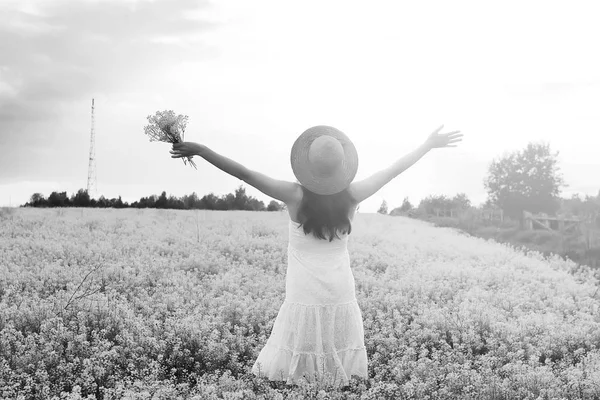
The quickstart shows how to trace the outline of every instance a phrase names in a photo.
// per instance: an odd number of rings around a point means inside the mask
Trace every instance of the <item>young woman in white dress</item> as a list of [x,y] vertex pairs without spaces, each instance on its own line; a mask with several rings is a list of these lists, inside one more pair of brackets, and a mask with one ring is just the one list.
[[330,126],[315,126],[302,133],[294,143],[291,153],[291,164],[297,183],[273,179],[214,152],[204,145],[188,142],[174,144],[171,153],[173,158],[200,156],[220,169],[242,180],[265,194],[286,204],[290,219],[289,226],[288,264],[286,274],[286,293],[269,338],[253,366],[252,373],[269,379],[297,383],[300,378],[326,380],[336,384],[347,385],[351,375],[367,378],[367,356],[365,347],[362,316],[355,295],[355,281],[351,270],[347,246],[348,236],[352,230],[352,221],[358,204],[368,198],[434,148],[455,147],[461,136],[458,131],[439,134],[443,126],[434,131],[423,144],[388,167],[361,181],[353,182],[358,166],[358,156],[354,145],[344,133]]

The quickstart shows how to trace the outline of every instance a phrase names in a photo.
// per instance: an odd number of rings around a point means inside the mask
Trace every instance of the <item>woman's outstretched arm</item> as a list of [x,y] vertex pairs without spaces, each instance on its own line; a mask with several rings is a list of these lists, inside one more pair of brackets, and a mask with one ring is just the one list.
[[171,153],[173,158],[178,158],[192,156],[200,156],[221,170],[247,183],[267,195],[289,205],[300,201],[302,196],[301,187],[296,183],[274,179],[263,174],[249,169],[237,162],[215,152],[204,145],[191,142],[174,143]]
[[438,134],[443,127],[442,125],[430,135],[426,141],[415,150],[407,154],[388,167],[361,181],[354,182],[349,186],[349,191],[354,200],[358,203],[360,203],[374,194],[394,178],[414,164],[433,148],[452,147],[457,147],[450,144],[460,141],[463,135],[456,131],[444,134]]

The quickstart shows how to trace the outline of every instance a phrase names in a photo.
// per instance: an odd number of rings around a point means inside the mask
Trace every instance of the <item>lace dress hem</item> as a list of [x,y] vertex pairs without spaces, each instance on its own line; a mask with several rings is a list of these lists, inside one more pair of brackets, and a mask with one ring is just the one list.
[[272,380],[286,381],[290,384],[295,383],[303,377],[310,382],[315,380],[332,382],[336,385],[347,385],[352,374],[367,378],[367,355],[364,343],[364,335],[360,310],[356,300],[344,303],[329,305],[293,303],[286,300],[281,307],[268,340],[258,357],[252,369],[254,374],[265,376]]
[[284,381],[288,384],[295,384],[303,378],[310,382],[318,381],[325,382],[330,382],[336,385],[345,386],[349,384],[349,379],[353,376],[367,378],[367,355],[365,347],[343,349],[327,353],[300,352],[267,344],[263,349],[260,357],[253,366],[252,371],[256,376],[265,377],[274,381]]

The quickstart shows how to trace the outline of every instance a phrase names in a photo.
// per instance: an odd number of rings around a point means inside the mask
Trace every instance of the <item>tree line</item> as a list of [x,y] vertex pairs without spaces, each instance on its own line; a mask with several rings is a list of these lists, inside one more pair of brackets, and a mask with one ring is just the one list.
[[[431,195],[421,200],[417,208],[427,214],[435,214],[435,209],[445,209],[449,210],[452,209],[463,210],[471,208],[471,202],[465,193],[458,193],[452,198],[442,195]],[[401,206],[393,209],[390,213],[403,213],[416,209],[409,201],[408,197],[405,197]],[[379,208],[378,213],[387,214],[388,206],[386,201],[384,200]]]
[[200,198],[195,192],[189,195],[178,197],[171,195],[167,196],[166,191],[162,192],[160,196],[152,195],[131,203],[124,202],[121,197],[109,199],[101,196],[97,199],[90,197],[87,190],[81,189],[70,196],[65,192],[53,192],[46,198],[42,193],[35,193],[30,197],[30,201],[21,207],[66,207],[119,208],[147,208],[170,209],[191,209],[224,210],[271,211],[279,211],[285,208],[285,204],[272,200],[266,207],[263,201],[247,195],[244,187],[240,186],[234,193],[230,193],[220,196],[210,193]]
[[[431,195],[421,200],[417,207],[413,206],[406,196],[400,207],[395,208],[388,213],[391,215],[402,215],[408,212],[415,212],[427,215],[435,215],[437,210],[447,210],[464,211],[473,208],[470,201],[463,192],[451,197],[443,195]],[[591,216],[598,216],[598,221],[600,221],[600,191],[596,197],[587,195],[582,199],[578,193],[569,198],[559,198],[560,207],[559,212],[568,216],[575,216],[585,218]],[[501,209],[488,200],[478,208],[485,209]],[[384,199],[378,211],[380,214],[388,214],[387,210],[388,208],[387,203]],[[544,211],[534,210],[534,213],[544,213]],[[513,215],[512,219],[520,220]],[[600,228],[600,222],[597,223]]]
[[[488,195],[487,199],[482,208],[502,209],[507,217],[516,220],[523,220],[523,211],[553,215],[559,212],[581,217],[600,216],[600,189],[596,197],[586,195],[584,200],[577,194],[568,199],[560,197],[561,187],[568,187],[559,172],[558,161],[559,152],[553,153],[548,143],[534,143],[530,142],[525,149],[507,154],[491,163],[483,183]],[[464,193],[460,193],[452,198],[443,195],[429,196],[421,201],[419,206],[415,209],[406,197],[401,206],[393,209],[390,214],[405,213],[414,209],[426,214],[435,214],[435,209],[456,210],[465,210],[471,208],[471,202]],[[380,207],[378,213],[388,214],[388,204],[384,200]]]

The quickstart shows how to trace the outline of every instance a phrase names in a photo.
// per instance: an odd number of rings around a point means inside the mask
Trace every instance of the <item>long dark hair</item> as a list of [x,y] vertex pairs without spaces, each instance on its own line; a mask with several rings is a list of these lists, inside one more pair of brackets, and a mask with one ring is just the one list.
[[317,238],[331,241],[335,238],[340,239],[339,233],[344,234],[350,234],[352,229],[349,216],[351,209],[356,203],[347,190],[331,195],[318,195],[302,186],[303,196],[298,212],[299,216],[300,224],[307,235],[311,233]]

